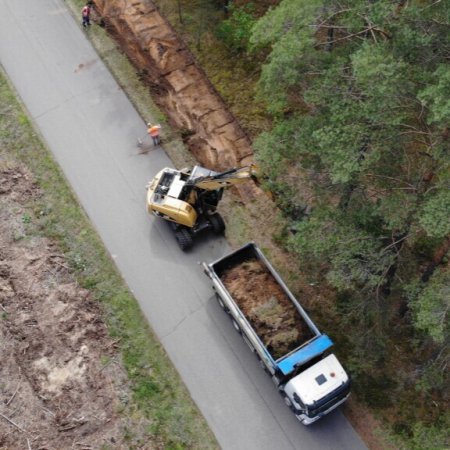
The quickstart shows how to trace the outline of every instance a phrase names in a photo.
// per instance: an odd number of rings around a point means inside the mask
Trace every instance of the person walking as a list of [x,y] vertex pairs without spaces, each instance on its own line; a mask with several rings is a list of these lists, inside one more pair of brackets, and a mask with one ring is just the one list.
[[91,26],[90,25],[90,15],[91,11],[89,3],[88,3],[83,7],[82,12],[82,23],[83,27]]
[[153,144],[156,146],[160,144],[160,135],[161,125],[157,124],[153,125],[152,123],[147,123],[148,128],[147,132],[151,137],[153,141]]

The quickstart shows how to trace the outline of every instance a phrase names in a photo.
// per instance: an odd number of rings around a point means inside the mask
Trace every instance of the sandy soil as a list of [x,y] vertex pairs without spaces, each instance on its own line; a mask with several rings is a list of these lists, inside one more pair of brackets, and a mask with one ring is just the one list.
[[275,359],[280,358],[314,336],[280,286],[275,279],[262,263],[256,259],[241,263],[225,271],[221,278],[224,285],[230,293],[254,328],[257,334]]
[[40,194],[26,169],[19,167],[0,167],[0,428],[0,449],[73,449],[128,448],[123,442],[124,426],[123,420],[117,413],[122,401],[130,395],[125,374],[121,368],[114,342],[108,335],[106,325],[102,322],[99,304],[90,297],[90,293],[75,282],[63,257],[53,243],[43,238],[27,238],[24,229],[28,219],[23,205]]

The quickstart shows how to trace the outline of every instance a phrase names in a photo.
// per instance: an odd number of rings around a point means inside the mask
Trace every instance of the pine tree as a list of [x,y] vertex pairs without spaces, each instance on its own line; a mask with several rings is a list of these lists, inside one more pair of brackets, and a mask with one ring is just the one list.
[[[415,330],[418,348],[431,341],[445,366],[448,344],[448,304],[450,283],[446,258],[450,245],[450,66],[450,2],[337,0],[284,0],[255,24],[250,41],[252,49],[266,48],[268,58],[262,69],[259,90],[275,120],[275,126],[255,141],[257,156],[267,176],[267,185],[277,196],[293,231],[288,243],[302,261],[312,264],[339,293],[338,307],[344,311],[342,322],[349,324],[355,346],[350,357],[361,376],[367,376],[368,368],[362,361],[363,355],[378,364],[383,360],[386,344],[398,332],[393,321],[406,314]],[[293,215],[294,203],[307,206],[308,215]],[[446,388],[443,381],[438,389]]]

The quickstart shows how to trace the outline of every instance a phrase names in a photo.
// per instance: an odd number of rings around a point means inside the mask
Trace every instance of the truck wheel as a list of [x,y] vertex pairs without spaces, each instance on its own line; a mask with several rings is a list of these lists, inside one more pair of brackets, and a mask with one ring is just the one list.
[[214,233],[218,234],[222,234],[224,232],[225,228],[225,224],[223,219],[219,213],[215,213],[209,217],[210,222],[211,222]]
[[223,300],[220,296],[220,295],[216,293],[216,298],[219,305],[225,312],[228,312],[228,309],[225,304]]
[[264,371],[265,372],[270,375],[271,375],[265,364],[262,359],[258,356],[258,361],[261,367]]
[[282,392],[281,393],[281,394],[283,398],[286,405],[287,406],[292,410],[293,410],[293,406],[292,402],[289,398],[286,393]]
[[193,244],[193,240],[188,230],[187,230],[183,228],[175,232],[175,236],[180,247],[183,251],[185,251],[191,248]]
[[232,324],[235,330],[240,334],[241,334],[241,329],[239,325],[236,321],[236,320],[232,318],[232,320],[231,318]]

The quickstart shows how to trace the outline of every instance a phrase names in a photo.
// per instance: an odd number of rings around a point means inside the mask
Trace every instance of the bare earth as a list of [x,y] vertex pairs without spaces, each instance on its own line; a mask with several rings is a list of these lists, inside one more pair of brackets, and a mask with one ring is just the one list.
[[237,265],[225,271],[221,278],[223,283],[254,328],[257,334],[268,349],[274,359],[278,359],[308,340],[314,336],[280,286],[272,275],[259,260],[250,260]]
[[120,405],[129,394],[126,377],[119,363],[114,341],[108,335],[107,329],[101,318],[99,303],[90,298],[90,292],[78,286],[62,256],[53,243],[43,238],[27,238],[25,232],[26,223],[29,219],[24,209],[25,203],[40,195],[27,170],[21,167],[6,167],[3,163],[0,169],[0,427],[0,449],[71,449],[128,448],[122,441],[124,433],[123,419],[117,414]]
[[[253,151],[250,140],[189,50],[166,19],[160,13],[151,0],[142,0],[130,2],[126,0],[94,0],[96,21],[105,24],[107,32],[114,37],[139,74],[141,81],[149,87],[153,98],[168,118],[171,126],[180,132],[186,145],[199,164],[214,170],[221,171],[234,167],[247,165],[253,161]],[[235,187],[243,201],[248,202],[260,196],[266,197],[255,183],[250,182]]]
[[93,0],[96,8],[109,33],[113,35],[141,75],[142,79],[152,90],[153,96],[170,119],[171,125],[183,131],[186,143],[198,161],[207,167],[224,170],[230,167],[248,164],[252,159],[253,153],[249,139],[197,63],[189,50],[174,30],[150,0],[132,2],[125,0]]

